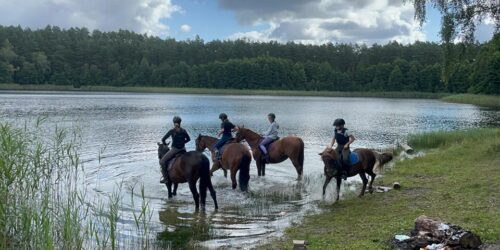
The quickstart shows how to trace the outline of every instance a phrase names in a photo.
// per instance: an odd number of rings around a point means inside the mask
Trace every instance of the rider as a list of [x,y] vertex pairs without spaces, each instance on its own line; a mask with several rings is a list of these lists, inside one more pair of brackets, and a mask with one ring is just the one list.
[[264,154],[265,159],[268,163],[269,161],[269,155],[266,147],[273,142],[278,139],[278,134],[279,124],[275,121],[276,117],[274,113],[270,113],[269,115],[268,113],[268,119],[271,124],[270,125],[266,131],[262,135],[264,138],[260,143],[259,147]]
[[219,118],[221,121],[221,128],[218,134],[218,136],[222,136],[214,146],[215,148],[216,157],[219,161],[221,157],[220,152],[220,151],[224,144],[230,140],[234,138],[232,136],[232,132],[235,128],[235,125],[231,123],[228,119],[228,116],[224,113],[219,114]]
[[338,143],[336,150],[341,160],[340,160],[342,168],[342,178],[345,180],[347,177],[348,166],[350,165],[349,160],[349,156],[350,152],[349,147],[355,140],[354,136],[348,132],[348,129],[344,127],[345,123],[344,119],[339,118],[334,121],[333,126],[335,126],[333,138],[329,148],[332,148],[336,141]]
[[162,142],[165,146],[166,144],[165,140],[172,136],[172,144],[171,148],[163,157],[160,161],[161,168],[163,177],[162,175],[161,183],[166,183],[167,174],[168,162],[172,159],[179,153],[186,151],[185,144],[189,142],[190,138],[186,130],[183,128],[181,126],[182,119],[176,115],[173,119],[174,128],[168,131],[162,139]]

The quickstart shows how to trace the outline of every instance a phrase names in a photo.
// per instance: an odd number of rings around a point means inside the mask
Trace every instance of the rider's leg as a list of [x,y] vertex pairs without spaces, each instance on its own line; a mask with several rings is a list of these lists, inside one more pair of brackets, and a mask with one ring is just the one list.
[[160,181],[160,183],[164,183],[166,182],[166,178],[168,178],[168,172],[167,174],[168,168],[168,162],[178,153],[183,149],[171,148],[162,158],[160,161],[161,170],[162,174],[162,178]]

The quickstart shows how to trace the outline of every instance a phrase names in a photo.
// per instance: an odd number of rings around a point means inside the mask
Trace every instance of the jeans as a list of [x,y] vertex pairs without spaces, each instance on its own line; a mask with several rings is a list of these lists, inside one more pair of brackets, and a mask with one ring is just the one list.
[[165,178],[167,175],[168,162],[173,158],[179,153],[186,150],[185,149],[185,148],[180,149],[173,147],[161,158],[160,162],[162,174]]
[[269,137],[265,137],[260,143],[259,147],[264,154],[266,155],[268,154],[266,146],[268,145],[274,141],[275,140]]
[[227,136],[223,136],[222,138],[218,140],[218,141],[214,146],[214,148],[218,151],[220,151],[222,147],[223,147],[226,142],[232,139],[232,137]]

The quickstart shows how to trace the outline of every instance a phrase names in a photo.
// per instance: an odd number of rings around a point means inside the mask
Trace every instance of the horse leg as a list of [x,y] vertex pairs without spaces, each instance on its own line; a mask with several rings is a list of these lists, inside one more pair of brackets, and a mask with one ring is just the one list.
[[266,164],[264,163],[262,163],[261,172],[262,172],[262,176],[265,176],[265,170]]
[[174,183],[174,187],[173,191],[172,195],[173,193],[173,196],[176,196],[177,194],[178,183]]
[[192,180],[190,180],[189,183],[189,187],[192,193],[194,201],[195,201],[195,207],[198,212],[199,208],[199,195],[196,186],[196,181]]
[[224,177],[227,178],[227,170],[224,168],[222,168],[223,170]]
[[302,178],[302,173],[303,167],[300,163],[298,159],[291,159],[292,163],[294,166],[298,175],[297,180],[301,180]]
[[262,164],[260,160],[256,160],[256,163],[258,172],[258,176],[262,176],[261,172],[262,166]]
[[167,186],[168,194],[168,198],[172,198],[173,197],[172,192],[172,183],[168,177],[167,179],[167,183],[165,185]]
[[368,172],[368,173],[370,176],[371,177],[370,182],[368,187],[370,195],[372,192],[373,194],[374,189],[373,191],[373,183],[376,176],[376,174],[372,172]]
[[232,185],[232,189],[236,189],[237,185],[236,176],[236,171],[237,173],[236,169],[232,168],[231,169],[231,177]]
[[326,176],[326,177],[323,187],[323,198],[324,198],[326,190],[326,188],[333,177],[334,176]]
[[218,170],[220,166],[218,164],[214,163],[213,163],[211,168],[210,171],[210,175],[213,176],[213,172],[214,172]]
[[206,201],[206,192],[207,186],[205,186],[203,185],[201,179],[200,181],[199,188],[199,192],[201,203],[201,208],[204,212],[205,209]]
[[362,197],[364,194],[367,186],[368,180],[364,171],[363,170],[360,174],[361,180],[362,178],[363,185],[362,189],[359,195],[359,197]]
[[336,200],[334,201],[339,201],[340,194],[340,190],[342,179],[340,177],[336,177]]

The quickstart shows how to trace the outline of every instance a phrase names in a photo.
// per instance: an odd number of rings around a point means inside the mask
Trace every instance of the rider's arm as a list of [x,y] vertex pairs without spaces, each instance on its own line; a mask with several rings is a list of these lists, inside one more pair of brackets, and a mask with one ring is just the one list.
[[335,136],[334,136],[331,142],[330,147],[331,148],[333,148],[334,145],[336,140],[335,141]]
[[185,133],[185,143],[188,143],[191,139],[188,133],[186,132],[188,131],[184,131]]
[[345,148],[348,148],[350,145],[351,144],[355,141],[355,137],[353,135],[349,135],[349,140],[347,144],[346,143]]
[[218,137],[222,135],[224,131],[224,128],[223,128],[221,129],[220,129],[217,135]]
[[166,144],[165,140],[169,138],[167,137],[170,137],[172,133],[172,130],[169,130],[164,136],[161,140],[164,145]]

